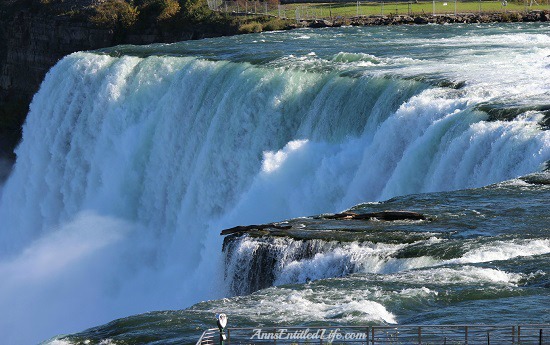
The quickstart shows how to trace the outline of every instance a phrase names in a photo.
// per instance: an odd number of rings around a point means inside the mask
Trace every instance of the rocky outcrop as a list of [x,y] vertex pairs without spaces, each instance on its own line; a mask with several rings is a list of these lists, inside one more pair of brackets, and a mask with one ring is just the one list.
[[260,231],[272,229],[287,230],[293,227],[290,225],[282,225],[275,223],[271,223],[267,224],[257,225],[242,226],[238,226],[226,229],[221,231],[220,235],[240,234],[253,231]]
[[427,218],[422,214],[416,212],[404,211],[382,211],[380,212],[356,213],[350,212],[346,212],[330,215],[323,215],[322,218],[327,219],[359,220],[381,220],[385,221],[408,220],[426,220]]
[[[391,241],[392,234],[379,227],[381,222],[388,223],[399,221],[429,222],[434,220],[420,213],[409,211],[379,211],[377,212],[346,212],[334,214],[326,214],[305,218],[295,219],[283,222],[256,225],[238,226],[222,230],[220,235],[225,236],[224,246],[243,235],[254,237],[286,237],[299,240],[306,240],[319,239],[344,242],[357,240],[374,242],[385,241]],[[412,240],[418,239],[416,234],[412,234]]]
[[115,43],[113,30],[97,28],[90,23],[74,22],[65,17],[51,17],[47,15],[25,11],[20,11],[10,18],[3,19],[1,24],[5,29],[4,45],[5,55],[1,57],[0,86],[0,97],[4,100],[11,100],[17,98],[29,100],[36,91],[47,71],[62,57],[76,51],[105,47]]

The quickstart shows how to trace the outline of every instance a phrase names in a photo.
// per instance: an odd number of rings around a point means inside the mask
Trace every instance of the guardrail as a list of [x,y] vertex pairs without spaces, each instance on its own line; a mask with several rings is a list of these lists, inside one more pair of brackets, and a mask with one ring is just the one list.
[[216,328],[212,328],[204,331],[199,339],[196,344],[197,345],[210,345],[219,344],[220,342],[218,338],[219,338],[219,330]]
[[405,325],[383,326],[335,326],[301,327],[229,328],[225,329],[226,341],[221,343],[219,329],[210,329],[205,331],[196,345],[205,345],[270,344],[354,344],[377,345],[534,345],[550,345],[550,324],[530,324],[528,325]]

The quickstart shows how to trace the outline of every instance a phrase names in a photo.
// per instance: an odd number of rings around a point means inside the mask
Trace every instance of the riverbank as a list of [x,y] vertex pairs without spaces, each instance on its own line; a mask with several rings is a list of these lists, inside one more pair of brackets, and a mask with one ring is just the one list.
[[411,16],[407,15],[373,16],[366,16],[346,18],[340,18],[333,20],[314,20],[301,22],[298,26],[311,27],[317,28],[324,27],[337,27],[345,25],[358,26],[366,26],[416,24],[422,25],[425,24],[444,24],[463,23],[467,24],[492,23],[532,22],[545,22],[550,21],[550,11],[535,11],[526,13],[470,13],[454,15],[421,15]]

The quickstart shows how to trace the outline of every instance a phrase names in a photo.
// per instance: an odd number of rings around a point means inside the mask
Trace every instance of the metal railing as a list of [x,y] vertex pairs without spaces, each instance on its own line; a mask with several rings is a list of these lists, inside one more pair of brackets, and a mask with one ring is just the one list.
[[219,344],[220,342],[218,338],[219,338],[219,330],[216,328],[212,328],[204,331],[199,339],[196,344],[197,345],[210,345]]
[[[529,325],[405,325],[383,326],[336,326],[300,327],[229,328],[225,330],[227,338],[223,345],[252,344],[351,344],[380,345],[504,345],[550,345],[550,324],[531,324]],[[207,345],[220,344],[219,329],[210,329],[205,331],[196,345]]]

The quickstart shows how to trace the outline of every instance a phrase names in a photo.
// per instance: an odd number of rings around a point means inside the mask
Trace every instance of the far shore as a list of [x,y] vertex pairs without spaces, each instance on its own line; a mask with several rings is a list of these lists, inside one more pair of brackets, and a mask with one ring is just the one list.
[[[273,16],[260,15],[255,17],[254,15],[240,14],[233,13],[233,16],[242,18],[243,22],[239,27],[238,34],[257,33],[265,31],[284,30],[289,30],[299,28],[320,28],[350,26],[380,26],[403,25],[452,24],[458,23],[465,24],[500,23],[541,22],[550,22],[550,10],[534,10],[526,12],[492,12],[445,14],[403,14],[348,16],[338,16],[323,18],[312,18],[300,19],[280,18]],[[266,25],[266,23],[275,23],[278,25]]]
[[422,14],[412,15],[381,15],[359,16],[346,18],[302,20],[289,24],[289,29],[303,27],[319,28],[328,27],[355,26],[367,26],[406,25],[447,24],[460,23],[469,24],[492,23],[507,23],[530,22],[550,22],[550,11],[533,11],[525,13],[514,12],[510,13],[496,12],[498,13],[469,13],[453,15],[444,14],[442,15]]

